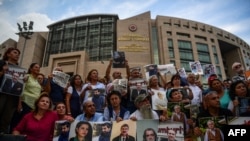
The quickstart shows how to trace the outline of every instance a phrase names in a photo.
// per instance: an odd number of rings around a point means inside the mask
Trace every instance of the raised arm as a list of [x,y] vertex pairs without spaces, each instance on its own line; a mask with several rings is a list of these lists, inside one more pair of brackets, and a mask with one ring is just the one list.
[[106,78],[106,81],[109,82],[110,80],[110,74],[113,61],[113,59],[110,59],[109,63],[106,69],[106,72],[104,78]]
[[130,77],[130,69],[128,63],[127,59],[126,61],[125,59],[125,64],[127,76],[127,79],[131,78]]

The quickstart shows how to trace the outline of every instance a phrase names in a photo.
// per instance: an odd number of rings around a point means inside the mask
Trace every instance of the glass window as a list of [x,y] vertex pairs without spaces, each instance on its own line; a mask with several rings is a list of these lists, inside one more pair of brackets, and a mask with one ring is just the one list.
[[208,45],[206,44],[196,43],[197,49],[198,51],[209,52]]
[[178,41],[178,47],[181,49],[192,49],[191,44],[191,42],[187,41]]
[[190,72],[191,71],[189,63],[189,61],[181,60],[180,64],[181,64],[180,68],[184,68],[186,72]]
[[86,36],[87,32],[87,27],[85,26],[81,26],[77,28],[76,33],[76,37]]
[[174,58],[175,57],[174,52],[174,50],[170,48],[169,51],[169,56],[170,58]]
[[219,64],[219,60],[217,54],[214,54],[214,59],[216,64]]
[[58,41],[53,42],[51,43],[51,47],[50,50],[51,54],[55,54],[59,53],[60,42]]
[[198,53],[199,61],[202,63],[210,63],[211,62],[209,53],[199,53],[201,52]]
[[63,44],[61,49],[61,53],[66,52],[70,52],[71,50],[72,43],[72,39],[65,39],[63,42]]
[[193,54],[192,50],[179,50],[180,55],[180,59],[183,60],[188,60],[193,61],[194,59],[193,58]]
[[215,46],[212,46],[213,53],[217,53],[216,48]]
[[158,38],[157,35],[157,30],[155,26],[153,26],[152,29],[152,44],[153,50],[154,64],[159,64],[159,52],[158,47],[159,49],[157,39]]
[[175,57],[174,52],[173,43],[172,39],[168,39],[168,49],[170,58],[174,58]]
[[72,28],[66,28],[64,33],[64,37],[65,39],[70,38],[74,37],[73,36],[73,33],[74,29]]

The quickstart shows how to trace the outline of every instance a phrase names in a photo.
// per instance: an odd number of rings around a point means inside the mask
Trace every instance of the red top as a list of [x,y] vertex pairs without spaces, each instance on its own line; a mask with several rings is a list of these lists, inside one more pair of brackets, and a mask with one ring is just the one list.
[[14,130],[16,130],[20,132],[20,134],[27,135],[27,141],[52,141],[54,128],[55,122],[58,118],[57,114],[51,111],[49,111],[44,114],[44,116],[39,120],[38,120],[34,117],[34,113],[32,112],[29,113],[25,115],[23,119],[20,122],[15,128]]

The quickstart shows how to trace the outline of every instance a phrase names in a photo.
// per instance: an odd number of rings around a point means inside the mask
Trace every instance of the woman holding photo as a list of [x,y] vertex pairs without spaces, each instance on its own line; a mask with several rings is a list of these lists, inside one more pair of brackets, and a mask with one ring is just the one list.
[[171,81],[171,85],[172,87],[168,89],[167,93],[168,101],[172,101],[170,95],[171,91],[174,89],[179,89],[181,92],[183,99],[182,97],[182,102],[185,103],[190,103],[190,102],[193,98],[193,94],[191,89],[187,86],[182,87],[181,84],[181,76],[178,74],[176,74],[172,76]]
[[234,107],[233,112],[236,116],[245,116],[250,115],[250,92],[248,88],[247,89],[247,85],[244,81],[240,80],[238,81],[236,81],[231,84],[229,94],[230,97],[233,102]]
[[[19,97],[8,94],[2,93],[2,91],[1,89],[0,96],[0,133],[8,133],[12,131],[9,131],[9,126],[11,122],[12,117],[15,112],[16,108],[17,109]],[[8,67],[13,66],[17,66],[20,54],[20,50],[16,48],[11,47],[7,49],[3,56],[3,60],[1,60],[1,64],[0,69],[1,67],[0,75],[1,73],[1,78],[0,83],[2,83],[4,74],[8,69]]]
[[33,110],[34,110],[35,106],[34,104],[35,102],[39,97],[41,93],[42,89],[41,85],[40,84],[37,79],[37,77],[40,72],[40,67],[38,63],[32,63],[29,68],[28,70],[28,74],[25,76],[24,80],[25,86],[23,90],[22,96],[19,99],[17,111],[18,113],[13,116],[12,123],[11,127],[15,127],[25,115]]

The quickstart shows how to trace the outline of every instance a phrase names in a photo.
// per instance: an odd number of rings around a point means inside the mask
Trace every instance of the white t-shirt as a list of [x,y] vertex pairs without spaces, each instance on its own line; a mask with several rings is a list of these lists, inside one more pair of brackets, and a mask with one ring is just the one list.
[[[99,82],[98,81],[96,85],[92,85],[89,83],[84,84],[83,89],[83,90],[90,85],[91,85],[92,89],[104,89],[105,91],[106,88],[104,84]],[[90,95],[91,92],[92,91],[88,90],[85,92],[85,96],[83,102],[87,100],[92,100],[92,96],[91,98]]]
[[[132,117],[136,117],[137,120],[143,120],[144,118],[142,116],[141,112],[138,110],[135,111],[135,112],[130,115],[130,119]],[[152,110],[153,115],[153,119],[159,119],[159,118],[158,114],[154,111]]]

